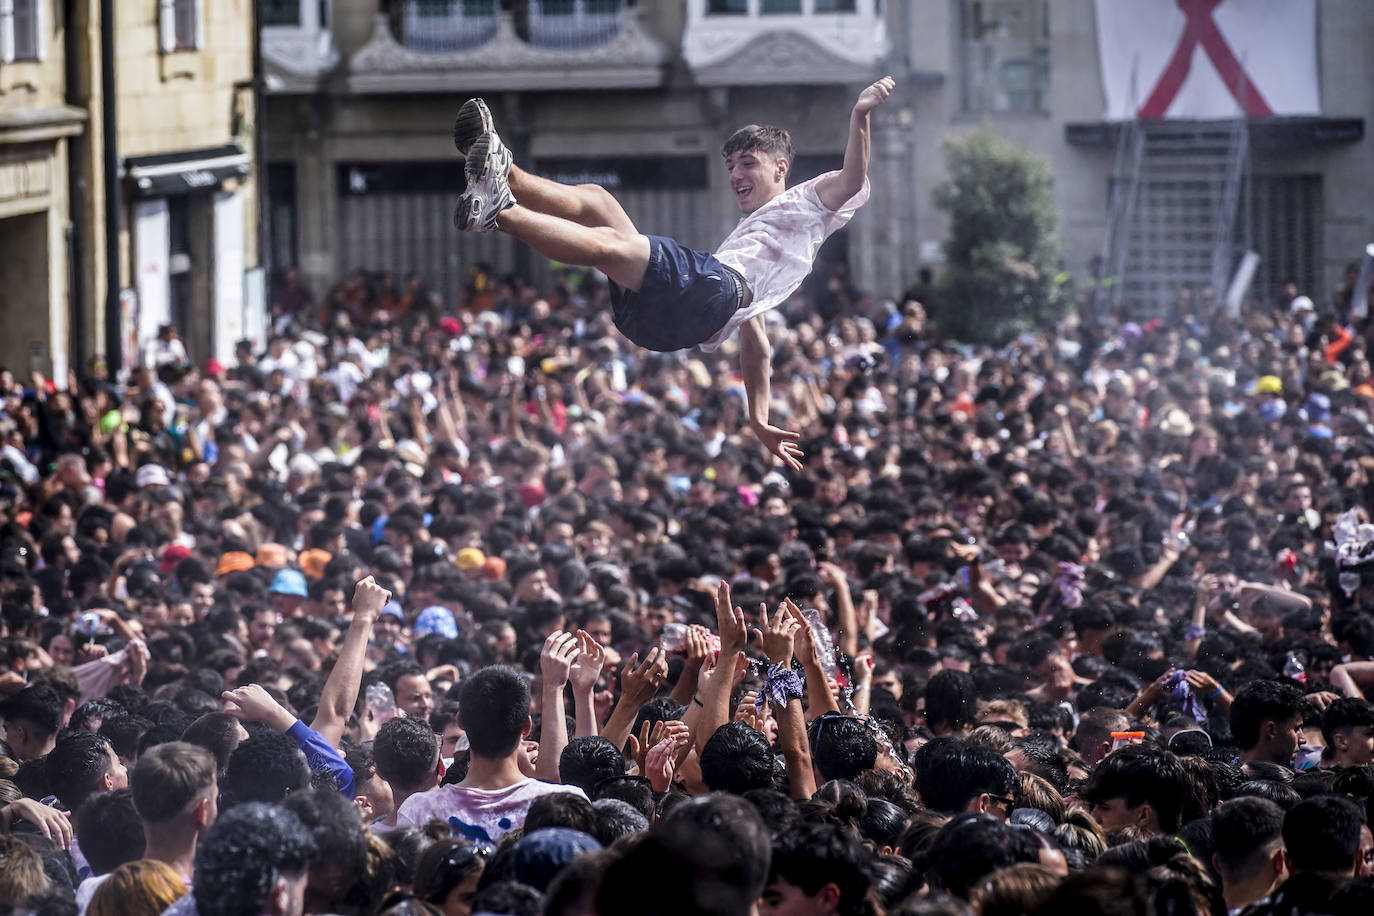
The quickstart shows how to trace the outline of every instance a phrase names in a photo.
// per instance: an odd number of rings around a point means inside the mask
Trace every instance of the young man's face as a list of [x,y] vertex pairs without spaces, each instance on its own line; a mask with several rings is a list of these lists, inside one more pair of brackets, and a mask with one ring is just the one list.
[[809,895],[801,888],[779,875],[766,886],[759,900],[758,909],[759,916],[823,916],[837,911],[838,893],[834,884],[824,885],[815,895]]
[[755,149],[735,152],[726,157],[726,165],[729,176],[731,189],[742,213],[752,213],[783,192],[790,164],[786,159]]
[[1140,806],[1128,806],[1123,797],[1104,799],[1090,803],[1088,812],[1106,832],[1130,826],[1142,826]]

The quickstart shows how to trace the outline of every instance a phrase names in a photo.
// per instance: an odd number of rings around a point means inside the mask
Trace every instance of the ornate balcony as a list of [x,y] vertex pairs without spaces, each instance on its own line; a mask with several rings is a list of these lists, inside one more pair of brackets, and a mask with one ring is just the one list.
[[389,15],[378,15],[371,39],[351,58],[347,85],[354,92],[450,92],[459,84],[464,91],[635,88],[661,86],[668,50],[645,30],[640,21],[641,11],[620,0],[533,0],[508,12],[494,0],[400,0]]
[[688,15],[683,40],[683,55],[699,84],[710,86],[748,85],[843,84],[865,82],[889,53],[890,44],[881,0],[687,0]]
[[295,93],[312,92],[319,88],[320,82],[339,64],[340,56],[335,44],[329,20],[331,0],[264,0],[262,8],[262,50],[268,91],[276,93]]

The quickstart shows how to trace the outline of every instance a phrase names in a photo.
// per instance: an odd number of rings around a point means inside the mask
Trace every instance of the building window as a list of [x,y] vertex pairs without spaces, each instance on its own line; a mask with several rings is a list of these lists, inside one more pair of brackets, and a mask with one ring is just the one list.
[[748,0],[706,0],[706,9],[707,15],[748,15]]
[[801,11],[801,0],[762,0],[761,11],[764,14],[799,14]]
[[822,13],[856,13],[856,0],[814,0],[814,11],[819,14]]
[[1050,65],[1048,13],[1048,0],[960,0],[963,111],[971,113],[1021,112],[1048,113]]
[[43,59],[42,29],[40,19],[40,0],[0,0],[0,62],[34,61]]
[[276,26],[299,27],[301,23],[301,5],[300,0],[263,0],[261,18],[261,26]]
[[168,52],[196,50],[201,46],[201,15],[200,0],[159,0],[159,24],[162,52]]

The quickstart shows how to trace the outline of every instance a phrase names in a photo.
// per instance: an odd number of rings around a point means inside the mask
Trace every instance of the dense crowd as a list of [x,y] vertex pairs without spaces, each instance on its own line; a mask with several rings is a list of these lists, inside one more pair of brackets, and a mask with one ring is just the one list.
[[127,379],[94,365],[61,381],[0,372],[0,720],[0,908],[41,914],[656,914],[1367,913],[1374,898],[1374,711],[1361,691],[1374,681],[1374,528],[1366,513],[1374,471],[1374,391],[1365,328],[1287,288],[1281,301],[1233,314],[1185,288],[1161,319],[1080,312],[998,350],[943,340],[917,301],[875,302],[838,280],[808,284],[773,320],[773,423],[803,432],[804,469],[776,465],[749,433],[733,351],[648,354],[615,335],[598,275],[566,270],[548,291],[475,267],[458,309],[446,309],[420,280],[354,274],[319,301],[292,275],[276,293],[266,348],[240,343],[233,364],[192,364],[173,327],[150,344]]

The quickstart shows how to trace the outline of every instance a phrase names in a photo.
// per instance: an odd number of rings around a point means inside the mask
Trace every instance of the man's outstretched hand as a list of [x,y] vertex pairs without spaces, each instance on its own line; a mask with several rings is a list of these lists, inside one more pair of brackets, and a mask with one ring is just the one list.
[[855,114],[866,114],[883,103],[895,88],[895,80],[890,76],[885,76],[862,91],[854,107]]
[[802,469],[801,458],[805,456],[797,444],[800,438],[799,433],[779,428],[766,423],[756,424],[750,424],[756,437],[770,454],[782,460],[791,470],[798,471]]

